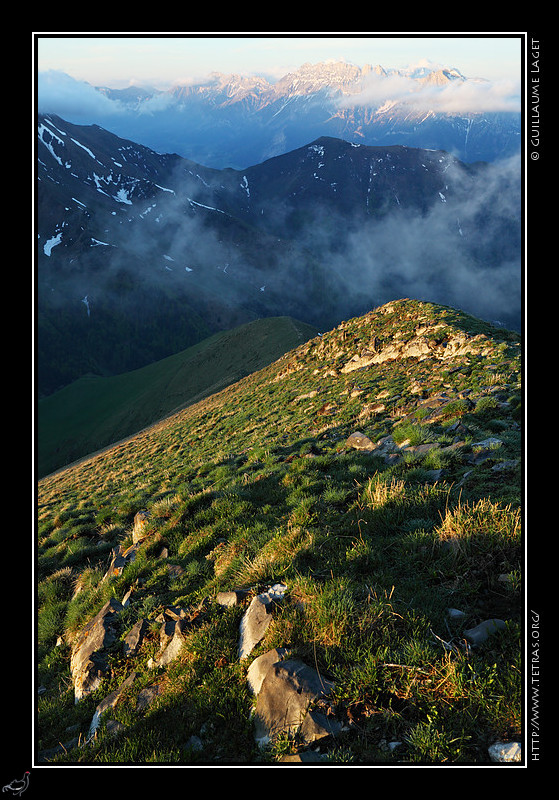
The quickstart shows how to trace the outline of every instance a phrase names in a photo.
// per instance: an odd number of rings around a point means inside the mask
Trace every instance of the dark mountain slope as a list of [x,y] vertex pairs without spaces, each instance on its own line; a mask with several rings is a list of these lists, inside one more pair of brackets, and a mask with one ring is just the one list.
[[41,476],[90,453],[135,433],[181,407],[194,403],[268,364],[307,339],[316,336],[316,330],[291,318],[284,317],[257,320],[230,331],[221,332],[185,350],[136,370],[109,377],[85,376],[40,401],[38,405],[38,427],[37,432],[38,452],[37,473]]
[[485,165],[466,166],[445,153],[402,148],[371,148],[326,138],[243,171],[208,169],[173,155],[160,155],[93,126],[71,126],[59,118],[40,117],[38,149],[38,283],[40,391],[45,394],[86,373],[113,374],[136,368],[190,346],[208,335],[258,318],[288,315],[325,330],[376,303],[404,294],[446,302],[510,325],[518,319],[520,237],[517,174]]

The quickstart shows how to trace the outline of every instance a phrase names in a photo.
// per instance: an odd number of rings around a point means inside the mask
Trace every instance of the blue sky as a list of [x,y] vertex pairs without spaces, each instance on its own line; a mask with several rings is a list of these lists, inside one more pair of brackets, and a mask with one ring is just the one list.
[[98,85],[118,87],[133,83],[148,84],[160,88],[206,76],[212,71],[248,74],[255,73],[277,78],[307,62],[314,63],[330,59],[345,60],[360,66],[369,63],[398,69],[425,60],[457,68],[468,77],[481,77],[496,81],[503,80],[520,81],[522,34],[433,34],[426,36],[416,34],[389,36],[354,34],[254,34],[239,36],[229,34],[151,34],[130,36],[95,34],[62,35],[35,32],[37,47],[37,71],[54,70],[64,72],[76,79]]

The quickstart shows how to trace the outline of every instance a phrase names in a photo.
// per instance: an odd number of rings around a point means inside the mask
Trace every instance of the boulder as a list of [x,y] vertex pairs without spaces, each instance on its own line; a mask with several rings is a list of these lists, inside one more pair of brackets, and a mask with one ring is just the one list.
[[339,724],[329,721],[327,715],[315,710],[309,710],[309,706],[316,700],[327,697],[334,688],[333,682],[326,680],[315,670],[298,659],[289,659],[272,664],[267,672],[259,690],[254,717],[254,733],[256,741],[261,747],[265,746],[281,733],[300,734],[300,741],[303,746],[326,736],[334,735],[339,729]]
[[247,673],[247,683],[252,694],[256,696],[259,692],[267,673],[273,664],[285,659],[288,654],[287,648],[276,648],[256,658],[251,664]]
[[376,446],[366,435],[359,431],[356,431],[350,435],[346,441],[346,445],[360,450],[374,450]]
[[107,669],[106,650],[116,640],[116,616],[122,609],[121,604],[115,599],[110,599],[93,619],[81,630],[73,644],[70,664],[70,668],[74,684],[75,698],[76,703],[84,697],[97,689],[106,674]]

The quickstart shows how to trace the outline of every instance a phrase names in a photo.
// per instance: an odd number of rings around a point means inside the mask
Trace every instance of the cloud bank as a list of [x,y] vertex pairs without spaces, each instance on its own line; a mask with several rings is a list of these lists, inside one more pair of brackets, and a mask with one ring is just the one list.
[[78,124],[89,124],[99,119],[123,114],[123,109],[120,104],[110,99],[86,82],[76,80],[65,73],[53,70],[39,72],[37,78],[37,109],[39,113],[50,114],[56,114],[69,121]]
[[340,102],[340,106],[346,108],[357,106],[379,107],[387,103],[403,103],[413,109],[446,113],[507,112],[521,112],[521,95],[520,84],[513,81],[504,81],[466,80],[456,79],[442,85],[420,83],[415,79],[401,75],[389,75],[385,76],[372,73],[363,79],[360,92],[344,98]]

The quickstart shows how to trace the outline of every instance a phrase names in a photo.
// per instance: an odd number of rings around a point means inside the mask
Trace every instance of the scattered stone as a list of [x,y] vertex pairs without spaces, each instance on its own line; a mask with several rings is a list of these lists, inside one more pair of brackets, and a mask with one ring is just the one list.
[[435,483],[439,481],[445,474],[445,470],[441,468],[438,469],[428,470],[425,473],[425,479],[430,482]]
[[372,450],[376,447],[374,443],[364,434],[358,431],[351,434],[346,441],[346,445],[360,450]]
[[133,544],[136,544],[142,541],[147,536],[149,532],[147,528],[150,516],[148,511],[142,510],[135,515],[132,535],[133,539]]
[[125,549],[120,545],[113,549],[113,553],[109,568],[103,578],[103,581],[110,579],[112,577],[116,577],[120,575],[127,564],[132,563],[135,559],[140,542],[138,542]]
[[216,597],[216,601],[219,605],[229,607],[239,605],[247,594],[247,592],[242,590],[233,590],[231,591],[223,591],[218,593]]
[[133,592],[133,587],[130,587],[130,588],[125,595],[122,600],[121,603],[123,607],[124,608],[128,606],[130,602],[130,598]]
[[482,622],[475,627],[464,631],[464,635],[473,645],[477,645],[481,644],[487,640],[489,636],[505,628],[507,623],[500,619],[489,619]]
[[503,443],[500,439],[494,437],[490,437],[486,439],[472,444],[472,448],[479,448],[483,449],[490,448],[496,448],[500,447]]
[[358,415],[359,419],[372,417],[385,411],[386,409],[386,404],[377,402],[364,405],[361,411]]
[[406,453],[411,453],[418,456],[422,456],[434,449],[438,449],[441,445],[437,442],[430,442],[417,445],[413,445],[405,447]]
[[502,440],[494,437],[490,437],[486,439],[472,444],[472,452],[466,459],[467,462],[475,465],[481,464],[489,459],[496,459],[497,451],[502,445]]
[[240,624],[239,660],[246,658],[258,643],[262,640],[271,621],[274,604],[282,600],[287,587],[282,584],[276,584],[268,590],[254,597],[243,617]]
[[402,746],[402,742],[398,741],[392,741],[388,743],[386,739],[382,739],[379,743],[379,748],[381,751],[388,752],[392,753],[400,747]]
[[492,762],[505,763],[520,762],[522,757],[521,754],[521,744],[517,742],[507,742],[509,743],[496,742],[488,748],[489,756]]
[[115,625],[118,612],[122,610],[122,606],[116,599],[110,599],[93,619],[80,631],[73,645],[70,664],[70,669],[74,683],[75,699],[76,703],[91,692],[96,690],[105,676],[107,668],[106,655],[106,650],[116,639]]
[[125,638],[123,644],[123,652],[126,658],[136,655],[141,645],[149,626],[148,620],[144,619],[140,619],[135,624]]
[[518,459],[508,460],[500,462],[491,467],[492,472],[504,472],[511,471],[515,470],[520,463]]
[[136,711],[143,711],[147,709],[162,692],[162,684],[155,684],[145,688],[139,692],[136,704]]
[[102,715],[107,711],[115,706],[121,697],[125,690],[129,688],[133,683],[137,676],[137,672],[132,672],[125,680],[119,688],[110,694],[101,701],[96,708],[89,730],[87,742],[91,741],[95,735],[100,724]]
[[450,619],[455,620],[460,620],[465,618],[466,616],[465,612],[462,611],[457,609],[452,608],[448,608],[448,615]]
[[168,620],[164,622],[161,631],[161,646],[158,655],[154,658],[150,658],[147,666],[151,669],[166,666],[177,658],[184,642],[183,630],[186,626],[186,621],[183,617],[175,620]]
[[126,729],[126,726],[118,720],[111,720],[113,719],[107,721],[106,726],[106,731],[110,736],[114,736]]
[[188,751],[195,752],[199,752],[203,750],[204,746],[202,741],[197,735],[192,735],[186,743],[185,748]]

